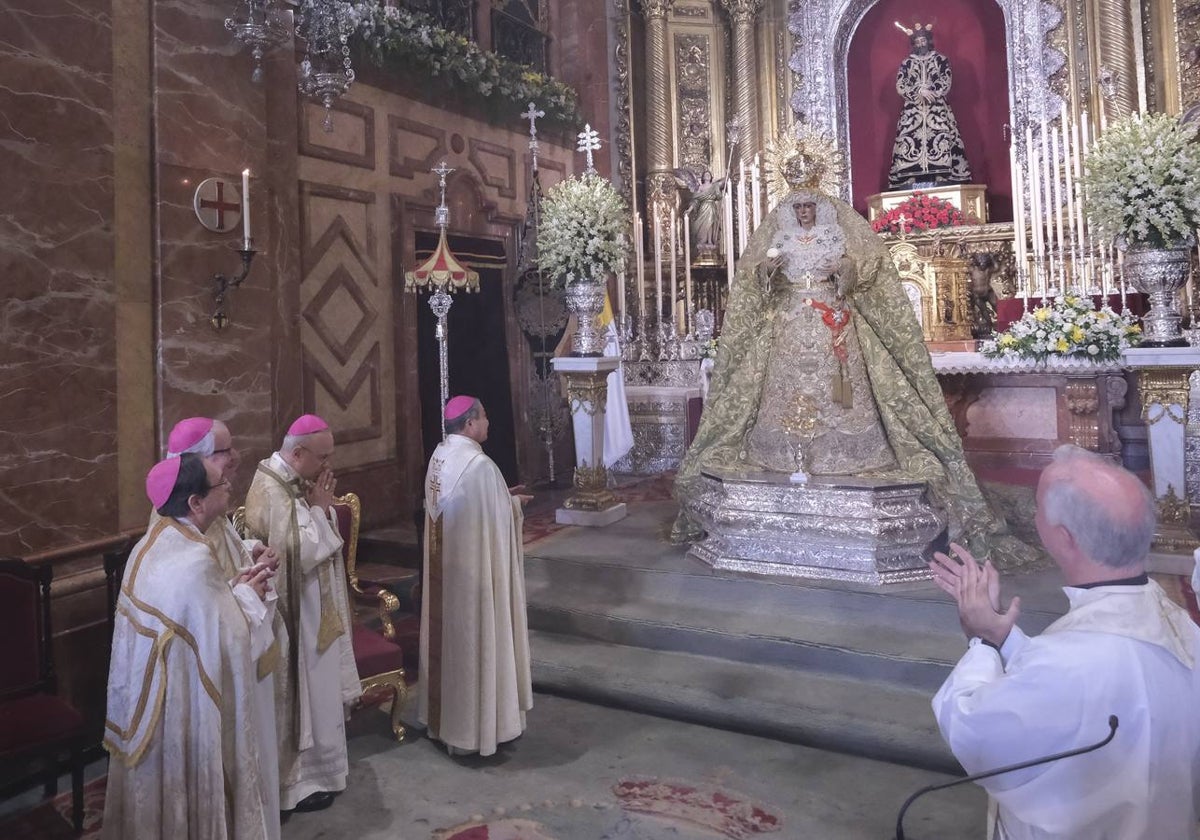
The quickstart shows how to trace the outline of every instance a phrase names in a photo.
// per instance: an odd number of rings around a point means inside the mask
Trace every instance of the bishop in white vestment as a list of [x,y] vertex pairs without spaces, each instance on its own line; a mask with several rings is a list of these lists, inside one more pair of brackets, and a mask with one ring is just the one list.
[[524,497],[509,490],[498,467],[481,449],[489,428],[486,413],[478,399],[456,396],[446,404],[447,437],[431,456],[425,483],[425,557],[420,642],[419,719],[432,737],[456,751],[493,755],[499,744],[519,737],[525,727],[526,713],[533,705],[524,584],[522,531]]
[[[264,566],[276,571],[278,564],[277,554],[257,540],[243,540],[228,517],[222,514],[211,524],[205,533],[222,573],[227,577],[250,628],[252,649],[256,650],[256,703],[258,714],[259,751],[261,776],[268,809],[279,812],[279,757],[276,715],[276,671],[287,655],[289,640],[281,613],[277,609],[278,592],[272,582],[267,583],[264,598],[236,584],[249,572],[256,572]],[[231,481],[241,463],[241,457],[224,422],[209,418],[191,417],[177,423],[168,437],[168,457],[177,457],[190,451],[219,468],[222,480]],[[153,528],[160,515],[153,510],[148,528]],[[271,838],[277,840],[279,834],[276,826]]]
[[279,451],[259,464],[246,500],[246,528],[249,535],[265,542],[279,554],[280,570],[277,580],[279,600],[291,642],[288,658],[277,671],[277,725],[279,729],[281,808],[285,810],[316,811],[331,805],[335,793],[345,790],[349,768],[345,731],[346,712],[362,694],[351,642],[352,627],[341,540],[332,508],[335,481],[329,465],[335,442],[327,424],[316,415],[304,415],[291,425]]
[[972,774],[1098,743],[1109,733],[1109,715],[1119,718],[1113,741],[1096,751],[982,780],[992,800],[988,837],[1010,840],[1116,840],[1195,837],[1200,790],[1200,630],[1145,572],[1144,561],[1154,530],[1153,502],[1138,478],[1091,453],[1064,446],[1039,482],[1037,524],[1042,541],[1066,577],[1070,611],[1033,639],[1016,627],[1019,598],[1005,611],[1000,608],[998,577],[990,564],[980,568],[965,550],[956,548],[961,565],[941,554],[932,566],[939,586],[955,595],[970,646],[932,702],[943,737],[968,773]]
[[126,567],[117,603],[109,678],[105,746],[110,755],[103,827],[104,838],[160,837],[175,840],[266,840],[279,835],[279,815],[265,791],[258,747],[260,722],[256,705],[256,658],[261,655],[234,590],[249,589],[260,599],[271,572],[264,568],[232,589],[203,533],[229,506],[229,488],[214,465],[207,465],[195,454],[156,463],[147,478],[147,492],[161,516],[134,549]]

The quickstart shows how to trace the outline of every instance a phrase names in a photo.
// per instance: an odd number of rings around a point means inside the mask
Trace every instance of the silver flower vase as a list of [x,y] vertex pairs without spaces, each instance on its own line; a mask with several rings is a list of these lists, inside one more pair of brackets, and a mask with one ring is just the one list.
[[1177,307],[1178,292],[1185,284],[1189,275],[1191,246],[1186,244],[1169,248],[1155,248],[1135,243],[1129,246],[1123,259],[1123,273],[1125,280],[1149,297],[1151,308],[1143,318],[1143,338],[1140,346],[1155,347],[1169,347],[1188,346],[1180,328],[1181,315]]
[[603,309],[605,290],[603,283],[591,282],[575,282],[567,285],[565,296],[568,310],[577,315],[578,326],[572,341],[572,355],[578,357],[590,357],[603,356],[606,343],[604,335],[597,328],[596,319]]

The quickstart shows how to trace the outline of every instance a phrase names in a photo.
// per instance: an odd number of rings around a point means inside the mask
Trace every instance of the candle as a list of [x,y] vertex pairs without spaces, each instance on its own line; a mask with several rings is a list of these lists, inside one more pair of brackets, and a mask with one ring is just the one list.
[[691,334],[694,325],[691,323],[693,307],[692,278],[690,256],[690,227],[685,216],[682,220],[683,240],[684,270],[685,302],[685,334]]
[[1010,139],[1009,155],[1010,159],[1010,175],[1012,196],[1015,264],[1017,272],[1017,279],[1019,284],[1024,268],[1025,256],[1025,230],[1023,218],[1024,213],[1021,171],[1019,164],[1017,152],[1017,140],[1014,133]]
[[725,235],[727,279],[728,288],[731,288],[734,280],[734,267],[735,263],[733,223],[733,202],[732,191],[726,189],[724,193]]
[[634,216],[634,234],[636,277],[637,308],[639,319],[639,338],[644,338],[640,331],[645,329],[645,294],[644,281],[645,275],[644,252],[644,234],[641,216],[635,211]]
[[677,325],[677,246],[678,242],[677,229],[677,218],[676,211],[673,206],[670,211],[670,301],[671,323]]
[[756,153],[752,168],[752,197],[753,229],[757,229],[761,222],[761,179],[760,156]]
[[1063,220],[1063,207],[1062,182],[1060,176],[1060,156],[1058,130],[1051,128],[1052,166],[1052,187],[1055,210],[1055,245],[1058,258],[1057,263],[1060,294],[1066,291],[1065,274],[1065,244]]
[[1035,149],[1032,136],[1032,126],[1026,125],[1026,168],[1029,178],[1029,182],[1026,186],[1029,194],[1031,218],[1031,230],[1033,253],[1033,259],[1029,269],[1029,289],[1031,297],[1036,282],[1040,276],[1041,261],[1044,255],[1041,236],[1042,230],[1041,221],[1040,192],[1037,177],[1039,173],[1039,168],[1036,163]]
[[249,196],[249,184],[250,170],[247,168],[242,171],[242,205],[244,249],[250,251],[251,245],[250,205]]
[[625,323],[626,313],[626,275],[625,271],[621,271],[618,275],[618,307],[619,319],[617,327],[618,336],[621,337]]
[[1045,282],[1042,288],[1042,299],[1044,304],[1049,287],[1053,280],[1055,257],[1053,250],[1053,230],[1052,199],[1049,146],[1049,133],[1047,124],[1044,118],[1041,123],[1041,154],[1039,170],[1042,195],[1040,195],[1042,220],[1045,226],[1043,232],[1043,250],[1046,257],[1046,269]]
[[653,237],[656,308],[656,324],[661,324],[663,311],[662,264],[662,245],[660,209],[656,206],[654,210],[653,225]]
[[739,166],[739,179],[737,189],[738,248],[737,252],[739,256],[745,249],[748,239],[748,223],[745,161],[740,161]]

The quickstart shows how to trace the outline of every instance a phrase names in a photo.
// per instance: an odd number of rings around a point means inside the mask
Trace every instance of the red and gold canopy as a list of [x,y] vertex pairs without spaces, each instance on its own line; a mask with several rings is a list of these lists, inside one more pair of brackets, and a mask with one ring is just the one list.
[[460,263],[448,246],[445,227],[442,227],[436,249],[424,263],[414,270],[405,273],[405,287],[407,291],[418,292],[425,286],[432,290],[439,288],[449,291],[460,291],[477,292],[479,288],[479,274]]

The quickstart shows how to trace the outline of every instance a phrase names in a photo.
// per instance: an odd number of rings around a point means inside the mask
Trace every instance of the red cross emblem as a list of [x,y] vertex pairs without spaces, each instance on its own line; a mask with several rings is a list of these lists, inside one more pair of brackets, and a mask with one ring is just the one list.
[[233,182],[218,178],[210,178],[205,180],[197,187],[194,198],[194,210],[200,222],[206,229],[217,232],[226,232],[234,229],[241,221],[241,197],[238,189]]

